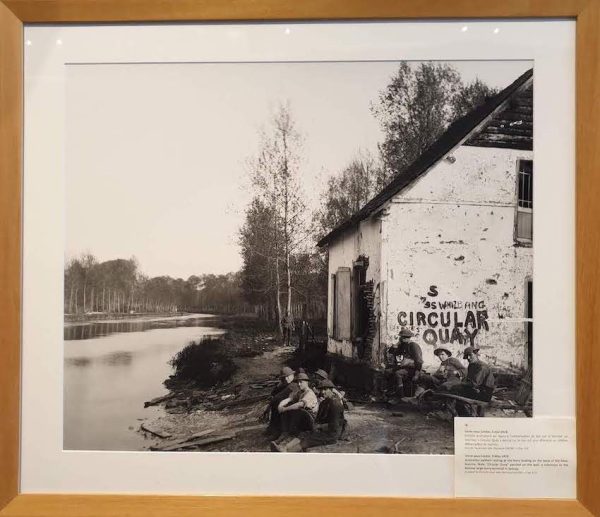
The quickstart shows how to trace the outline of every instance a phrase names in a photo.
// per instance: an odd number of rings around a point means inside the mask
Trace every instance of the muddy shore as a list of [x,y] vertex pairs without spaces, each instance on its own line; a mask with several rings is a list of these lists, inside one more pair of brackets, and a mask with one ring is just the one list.
[[[192,383],[166,382],[172,391],[164,398],[155,400],[150,404],[164,406],[164,411],[159,417],[142,421],[140,431],[146,438],[145,450],[168,451],[213,451],[258,452],[270,451],[269,441],[263,434],[266,424],[259,419],[268,401],[270,392],[277,381],[277,375],[283,365],[300,366],[302,362],[294,347],[284,347],[275,333],[252,327],[239,328],[239,323],[231,320],[229,330],[222,342],[227,357],[235,363],[235,371],[229,379],[207,389],[200,389]],[[348,427],[343,439],[336,444],[313,448],[310,452],[432,454],[454,454],[453,421],[446,421],[409,404],[397,401],[375,401],[367,394],[349,392],[348,397],[352,402],[352,409],[346,412]],[[518,417],[524,414],[518,410],[498,409],[489,410],[488,416]],[[306,370],[313,371],[318,365],[319,357],[309,359],[311,367]]]
[[[281,367],[286,364],[297,366],[299,361],[294,347],[284,347],[275,333],[256,329],[241,329],[234,322],[224,340],[228,355],[236,365],[236,371],[228,380],[209,389],[198,389],[192,384],[173,384],[168,396],[155,402],[164,407],[164,413],[157,418],[144,420],[139,431],[146,436],[145,450],[179,450],[255,452],[269,451],[269,440],[262,434],[266,424],[259,420]],[[349,424],[344,439],[333,445],[315,448],[310,452],[395,453],[425,454],[430,453],[453,454],[452,426],[446,422],[431,421],[417,411],[410,408],[403,409],[370,400],[366,395],[361,398],[356,393],[352,410],[345,413]]]

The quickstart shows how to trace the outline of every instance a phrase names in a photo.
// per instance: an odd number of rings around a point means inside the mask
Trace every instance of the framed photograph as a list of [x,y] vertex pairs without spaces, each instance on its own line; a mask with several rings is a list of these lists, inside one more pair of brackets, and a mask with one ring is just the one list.
[[2,515],[191,515],[201,509],[217,514],[277,515],[292,505],[294,513],[319,510],[345,514],[450,513],[585,515],[600,513],[594,482],[599,473],[597,383],[595,377],[598,274],[597,144],[600,116],[595,98],[599,50],[594,40],[600,9],[595,1],[536,7],[516,0],[499,6],[379,3],[375,5],[255,3],[230,7],[211,2],[162,4],[150,2],[5,2],[0,3],[2,282],[0,505]]

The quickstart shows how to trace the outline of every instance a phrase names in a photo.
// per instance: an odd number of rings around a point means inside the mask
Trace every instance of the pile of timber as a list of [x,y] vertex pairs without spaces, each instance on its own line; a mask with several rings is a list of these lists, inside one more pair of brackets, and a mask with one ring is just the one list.
[[171,452],[178,451],[191,450],[232,439],[236,436],[236,433],[231,432],[213,436],[208,436],[214,432],[214,429],[206,429],[182,440],[164,443],[160,445],[150,447],[151,451]]
[[221,442],[230,440],[237,437],[241,433],[248,431],[265,428],[263,424],[259,424],[242,427],[234,430],[221,430],[220,434],[214,434],[216,430],[211,428],[197,432],[183,439],[179,439],[157,445],[150,447],[151,451],[171,452],[180,451],[188,451],[197,449]]
[[364,346],[363,357],[370,358],[372,354],[372,345],[374,341],[377,330],[377,320],[374,309],[374,284],[372,280],[365,283],[361,286],[362,293],[364,298],[368,313],[367,331],[364,342]]
[[250,389],[246,392],[240,392],[239,385],[217,391],[209,392],[197,390],[183,390],[153,399],[144,403],[144,408],[163,404],[166,410],[171,413],[182,413],[201,407],[208,410],[221,410],[251,404],[262,401],[268,398],[274,385],[278,384],[278,380],[265,380],[258,381],[250,385]]

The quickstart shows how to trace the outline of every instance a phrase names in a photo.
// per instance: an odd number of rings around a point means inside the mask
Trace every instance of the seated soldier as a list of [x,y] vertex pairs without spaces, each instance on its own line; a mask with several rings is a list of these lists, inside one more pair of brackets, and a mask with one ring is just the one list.
[[[314,426],[314,422],[318,407],[318,402],[316,394],[310,389],[308,384],[309,378],[307,374],[303,373],[296,374],[296,379],[299,389],[288,397],[279,403],[278,408],[282,421],[282,433],[278,441],[283,440],[296,435],[303,431],[311,431]],[[272,449],[275,442],[272,442]]]
[[[463,397],[487,402],[491,401],[495,386],[495,379],[490,367],[479,359],[479,348],[467,347],[464,351],[463,358],[469,362],[466,379],[461,383],[451,387],[450,392]],[[474,416],[475,412],[472,405],[458,400],[456,404],[456,409],[459,416]]]
[[279,384],[272,391],[270,401],[265,410],[264,415],[269,417],[269,424],[265,432],[271,439],[278,438],[282,430],[281,416],[278,410],[278,407],[281,401],[289,397],[299,389],[297,384],[294,381],[295,372],[290,368],[286,366],[281,369]]
[[467,368],[462,364],[458,358],[452,357],[452,353],[446,348],[441,347],[434,350],[434,354],[438,357],[441,363],[437,371],[431,375],[429,374],[420,374],[418,381],[418,385],[423,388],[443,391],[447,391],[453,386],[461,383],[467,374]]
[[[322,369],[317,369],[314,374],[315,380],[315,385],[317,390],[320,382],[326,380],[330,380],[327,372]],[[346,408],[347,402],[343,392],[341,392],[334,387],[332,391],[335,395],[339,397],[343,403]]]
[[295,452],[304,451],[308,448],[336,443],[342,435],[346,425],[346,421],[344,417],[344,408],[342,402],[334,393],[335,385],[328,379],[319,382],[318,389],[322,398],[322,401],[319,406],[315,422],[314,430],[302,433],[298,436],[279,442],[273,442],[272,450],[280,452]]
[[420,346],[415,342],[410,339],[415,335],[408,329],[404,327],[400,331],[398,344],[387,349],[385,356],[384,370],[383,375],[389,386],[391,380],[392,388],[391,393],[400,397],[411,396],[413,390],[414,384],[419,378],[423,364],[422,351]]

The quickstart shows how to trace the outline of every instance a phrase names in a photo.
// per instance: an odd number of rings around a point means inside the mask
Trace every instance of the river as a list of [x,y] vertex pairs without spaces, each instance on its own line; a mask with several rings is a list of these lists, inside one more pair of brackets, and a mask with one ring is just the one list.
[[137,431],[143,419],[152,418],[163,410],[159,407],[144,408],[144,402],[167,393],[162,383],[173,371],[168,361],[189,342],[222,334],[226,332],[218,327],[219,321],[212,315],[195,314],[178,317],[101,321],[86,323],[66,323],[64,331],[64,424],[63,447],[67,450],[142,450],[145,443],[143,435]]

